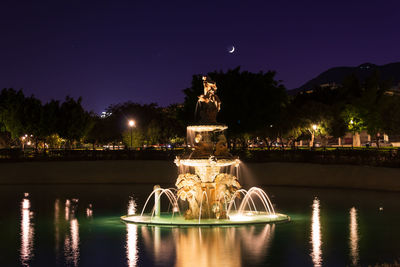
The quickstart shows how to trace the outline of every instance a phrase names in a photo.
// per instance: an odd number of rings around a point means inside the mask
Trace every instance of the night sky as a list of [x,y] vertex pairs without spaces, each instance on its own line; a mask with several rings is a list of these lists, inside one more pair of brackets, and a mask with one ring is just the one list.
[[[191,1],[123,1],[51,0],[8,1],[1,0],[0,8],[0,88],[23,88],[26,95],[33,94],[45,102],[53,98],[63,100],[67,94],[75,98],[82,95],[85,108],[99,113],[109,105],[130,100],[134,102],[145,103],[156,102],[163,106],[173,103],[183,102],[183,89],[190,86],[192,75],[242,66],[242,70],[257,71],[277,70],[277,76],[288,89],[296,88],[328,68],[338,66],[355,66],[368,62],[380,65],[400,60],[400,1],[243,1]],[[232,55],[228,52],[233,44],[237,49]]]

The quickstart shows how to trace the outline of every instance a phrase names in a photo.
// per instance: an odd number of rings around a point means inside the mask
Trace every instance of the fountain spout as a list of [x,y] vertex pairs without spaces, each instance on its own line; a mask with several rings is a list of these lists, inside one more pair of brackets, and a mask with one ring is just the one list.
[[155,192],[154,197],[155,201],[154,208],[155,209],[154,212],[155,216],[158,217],[160,216],[160,190],[157,190],[161,188],[159,185],[155,185],[153,188],[154,192]]

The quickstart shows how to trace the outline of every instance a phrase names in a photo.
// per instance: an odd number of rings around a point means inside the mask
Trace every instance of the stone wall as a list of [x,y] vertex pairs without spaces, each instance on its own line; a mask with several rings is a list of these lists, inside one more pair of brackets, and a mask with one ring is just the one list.
[[[80,183],[103,183],[132,184],[136,183],[159,184],[174,184],[178,174],[176,165],[170,161],[145,161],[135,160],[109,161],[75,161],[41,162],[0,163],[0,184],[60,184],[65,183],[69,184]],[[400,168],[391,168],[347,165],[327,165],[304,163],[248,163],[240,167],[240,182],[244,187],[257,186],[291,186],[312,187],[345,188],[381,190],[400,191]]]

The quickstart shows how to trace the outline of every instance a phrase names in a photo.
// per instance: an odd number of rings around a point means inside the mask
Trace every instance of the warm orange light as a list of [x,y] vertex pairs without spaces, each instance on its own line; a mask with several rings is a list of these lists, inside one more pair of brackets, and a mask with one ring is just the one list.
[[23,266],[29,266],[29,262],[33,256],[34,240],[34,230],[32,222],[33,217],[34,213],[30,209],[31,206],[29,198],[24,198],[21,203],[21,236],[20,259]]
[[320,216],[320,203],[319,199],[315,198],[313,202],[312,209],[312,218],[311,235],[311,239],[310,241],[312,245],[311,255],[313,263],[314,263],[314,267],[318,267],[322,266],[322,251],[321,247],[322,243],[321,231]]
[[350,247],[350,254],[353,266],[357,266],[358,265],[359,257],[359,245],[358,247],[359,239],[358,228],[357,215],[357,211],[355,207],[350,208],[350,226],[349,224],[350,231],[350,235],[349,239],[350,243],[349,245]]
[[129,120],[128,124],[130,127],[134,127],[135,125],[135,121],[133,120]]

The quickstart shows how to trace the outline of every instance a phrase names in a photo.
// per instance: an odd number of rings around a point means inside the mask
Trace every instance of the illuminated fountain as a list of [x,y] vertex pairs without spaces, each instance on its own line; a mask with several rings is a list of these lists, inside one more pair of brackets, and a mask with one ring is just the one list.
[[[156,185],[148,198],[140,214],[129,214],[120,218],[127,222],[146,224],[175,225],[232,225],[276,222],[289,220],[288,216],[276,213],[268,196],[263,190],[255,187],[248,190],[242,189],[237,177],[240,160],[230,154],[224,132],[228,126],[217,123],[216,119],[221,103],[216,93],[216,84],[207,77],[203,77],[204,94],[199,96],[196,111],[196,125],[187,126],[187,142],[189,149],[182,155],[174,160],[179,169],[179,175],[176,182],[176,188],[163,189]],[[161,196],[167,196],[170,211],[161,213]],[[153,196],[154,204],[150,213],[145,213],[146,208]]]

